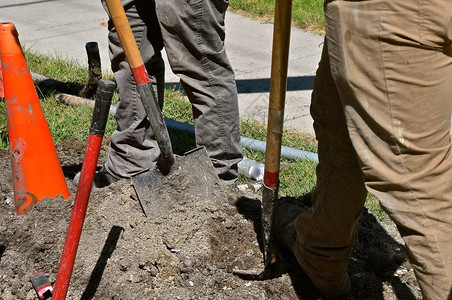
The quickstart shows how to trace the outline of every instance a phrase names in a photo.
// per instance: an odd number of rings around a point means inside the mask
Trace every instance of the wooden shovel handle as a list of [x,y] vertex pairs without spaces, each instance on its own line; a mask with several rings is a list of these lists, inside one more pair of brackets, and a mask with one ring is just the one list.
[[164,121],[163,115],[160,108],[149,77],[145,67],[139,50],[122,4],[120,0],[105,0],[112,21],[115,27],[127,60],[130,67],[137,86],[137,90],[139,94],[155,137],[161,152],[157,165],[161,171],[165,174],[169,172],[174,163],[174,157],[170,137]]
[[120,40],[123,49],[126,57],[131,68],[135,68],[139,67],[143,65],[143,61],[137,45],[133,35],[132,30],[129,23],[126,15],[124,9],[120,0],[105,0],[107,7],[110,14],[110,18],[114,24]]
[[281,150],[283,127],[285,98],[287,85],[287,77],[290,37],[291,23],[292,0],[276,0],[275,9],[275,15],[273,36],[272,63],[271,68],[270,91],[266,145],[265,168],[264,184],[271,189],[275,189],[279,179],[279,174]]
[[283,127],[285,98],[287,83],[287,76],[289,49],[291,21],[292,0],[276,0],[275,7],[275,16],[273,34],[272,65],[271,67],[270,90],[267,131],[265,161],[264,182],[262,198],[262,206],[261,219],[265,269],[264,273],[267,272],[272,273],[273,267],[277,261],[277,257],[272,244],[272,229],[274,222],[274,210],[278,200],[279,174],[281,150]]

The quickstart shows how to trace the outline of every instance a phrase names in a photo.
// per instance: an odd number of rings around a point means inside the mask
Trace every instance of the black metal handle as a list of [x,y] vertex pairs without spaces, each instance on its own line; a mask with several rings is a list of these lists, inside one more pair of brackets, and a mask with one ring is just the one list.
[[108,118],[112,97],[116,87],[116,84],[113,82],[108,80],[102,79],[99,83],[97,90],[97,96],[95,102],[94,110],[89,133],[98,136],[103,136]]
[[146,112],[149,121],[160,150],[161,152],[157,165],[158,169],[164,174],[168,174],[174,163],[174,156],[171,142],[167,128],[154,91],[151,82],[136,86]]
[[98,43],[96,42],[89,42],[85,44],[85,47],[88,59],[88,65],[89,75],[88,80],[85,85],[79,93],[79,96],[85,98],[91,98],[95,95],[100,79],[102,79],[102,73],[100,56],[99,52]]

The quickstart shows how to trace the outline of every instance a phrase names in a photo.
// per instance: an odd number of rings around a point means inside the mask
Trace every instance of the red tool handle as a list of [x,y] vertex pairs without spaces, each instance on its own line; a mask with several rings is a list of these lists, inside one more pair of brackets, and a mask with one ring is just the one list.
[[75,259],[79,243],[91,190],[105,128],[108,117],[111,100],[115,87],[115,83],[105,80],[100,80],[97,92],[97,96],[86,149],[79,182],[77,189],[68,230],[56,280],[54,292],[52,296],[53,300],[61,300],[65,299],[73,269]]

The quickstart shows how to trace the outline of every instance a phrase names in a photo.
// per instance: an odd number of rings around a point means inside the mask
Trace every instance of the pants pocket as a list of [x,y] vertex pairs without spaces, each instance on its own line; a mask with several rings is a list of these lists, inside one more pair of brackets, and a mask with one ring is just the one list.
[[442,48],[450,44],[452,40],[452,6],[449,0],[438,0],[434,1],[424,0],[419,0],[420,31],[420,43],[427,46],[434,47],[438,47]]

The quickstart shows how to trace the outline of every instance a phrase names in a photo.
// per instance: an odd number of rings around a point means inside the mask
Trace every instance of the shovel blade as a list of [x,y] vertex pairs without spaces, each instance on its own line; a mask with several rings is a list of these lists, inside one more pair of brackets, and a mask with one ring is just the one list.
[[176,201],[182,196],[193,196],[201,198],[209,197],[220,184],[212,163],[207,154],[205,147],[199,147],[193,150],[175,158],[175,162],[169,174],[163,175],[157,168],[140,173],[132,177],[133,185],[139,201],[144,213],[147,217],[155,217],[167,214],[173,207]]
[[160,187],[165,181],[165,176],[156,168],[144,172],[137,175],[133,176],[132,180],[134,189],[136,193],[140,204],[142,208],[145,215],[149,218],[152,214],[159,215],[171,209],[172,205],[171,198],[167,199],[164,201],[159,201],[156,195],[160,192]]

